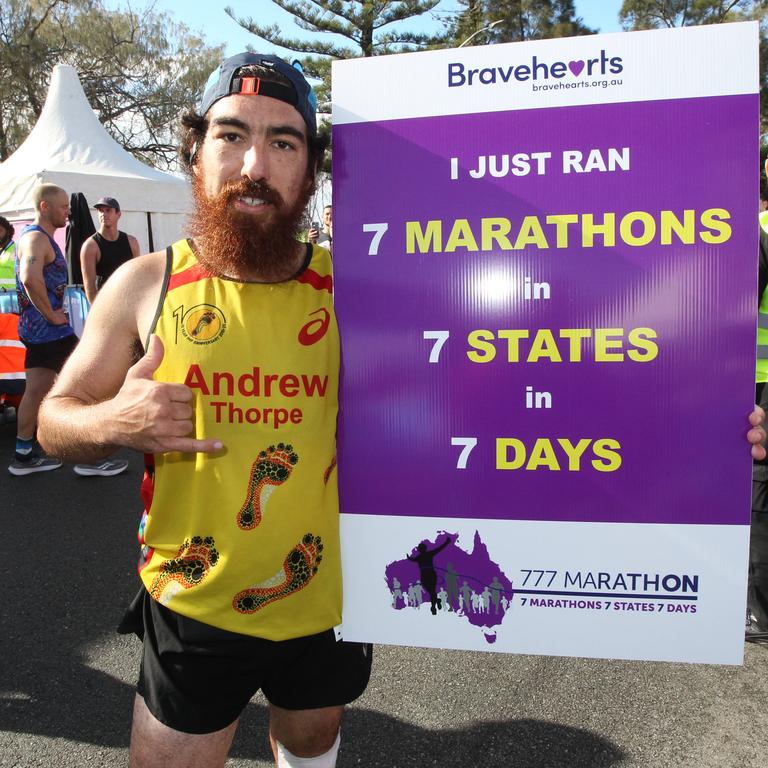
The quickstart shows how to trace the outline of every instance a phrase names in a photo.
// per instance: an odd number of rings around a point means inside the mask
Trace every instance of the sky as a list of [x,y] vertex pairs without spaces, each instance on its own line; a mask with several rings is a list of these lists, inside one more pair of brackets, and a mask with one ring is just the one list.
[[[286,54],[284,50],[269,45],[242,28],[224,12],[224,6],[231,6],[237,16],[257,18],[262,24],[278,24],[284,33],[291,36],[307,35],[310,39],[317,36],[310,33],[305,33],[295,25],[292,16],[269,0],[215,0],[204,3],[195,3],[188,0],[155,0],[154,5],[156,10],[168,12],[176,21],[182,22],[193,31],[202,35],[210,45],[226,42],[226,55],[232,55],[245,49],[249,44],[266,53]],[[575,4],[577,13],[586,25],[603,32],[621,31],[617,16],[623,0],[576,0]],[[457,6],[455,0],[443,0],[433,13],[432,30],[440,30],[440,19]],[[125,6],[125,0],[106,0],[107,7]],[[420,20],[410,27],[411,31],[419,31],[429,23]],[[147,6],[140,0],[130,0],[130,6],[137,10]]]

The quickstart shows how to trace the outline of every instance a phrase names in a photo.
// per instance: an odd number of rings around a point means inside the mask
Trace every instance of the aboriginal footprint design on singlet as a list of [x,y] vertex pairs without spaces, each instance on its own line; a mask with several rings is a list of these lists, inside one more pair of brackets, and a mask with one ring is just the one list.
[[260,524],[265,507],[270,496],[277,486],[281,485],[288,480],[299,458],[290,444],[279,443],[275,446],[269,446],[267,450],[262,450],[258,455],[252,466],[249,478],[247,495],[244,503],[237,515],[237,526],[243,530],[252,530]]
[[208,311],[204,313],[200,318],[197,324],[190,334],[194,337],[197,337],[200,332],[208,325],[216,319],[216,313]]
[[254,613],[271,603],[284,598],[305,587],[318,571],[319,564],[322,560],[323,547],[320,537],[307,532],[299,544],[290,551],[285,559],[282,567],[273,577],[243,590],[235,595],[232,605],[237,612],[247,614]]
[[189,540],[185,540],[177,552],[176,557],[165,562],[160,568],[160,572],[153,581],[149,590],[152,597],[162,604],[166,606],[179,591],[193,587],[201,583],[210,571],[218,562],[219,554],[215,547],[215,543],[213,537],[205,537],[195,536]]
[[331,475],[336,466],[337,462],[336,456],[334,456],[330,464],[326,469],[323,475],[324,483],[327,485]]

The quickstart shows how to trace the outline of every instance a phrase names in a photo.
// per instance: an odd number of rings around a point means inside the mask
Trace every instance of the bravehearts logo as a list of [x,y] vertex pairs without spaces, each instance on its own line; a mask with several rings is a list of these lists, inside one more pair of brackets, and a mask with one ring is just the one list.
[[599,58],[592,58],[548,63],[541,61],[534,55],[529,63],[522,64],[469,69],[459,62],[448,63],[448,87],[457,87],[531,81],[545,81],[553,78],[559,80],[571,76],[578,79],[583,74],[595,77],[622,73],[624,68],[622,58],[618,56],[609,57],[605,50],[601,50]]

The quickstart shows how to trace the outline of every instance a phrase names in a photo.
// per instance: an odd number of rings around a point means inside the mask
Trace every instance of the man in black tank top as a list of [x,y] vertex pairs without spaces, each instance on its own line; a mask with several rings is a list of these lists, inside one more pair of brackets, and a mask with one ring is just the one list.
[[94,206],[98,211],[100,223],[99,230],[84,242],[80,253],[81,267],[86,295],[90,304],[94,301],[99,288],[120,265],[131,258],[139,255],[139,246],[136,238],[118,230],[118,223],[121,216],[121,211],[118,201],[111,197],[103,197]]

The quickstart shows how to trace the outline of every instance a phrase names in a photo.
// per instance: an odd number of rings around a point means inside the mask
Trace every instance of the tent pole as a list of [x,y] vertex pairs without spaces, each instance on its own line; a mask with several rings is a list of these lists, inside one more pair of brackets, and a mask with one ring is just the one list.
[[152,228],[151,215],[149,211],[146,212],[148,238],[149,252],[154,252],[153,233]]

